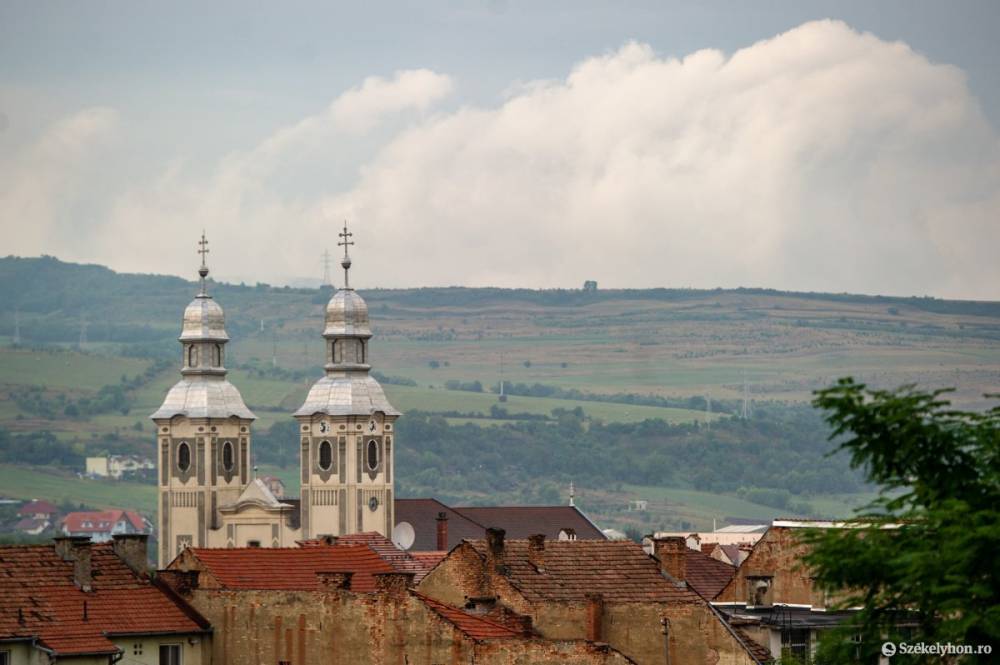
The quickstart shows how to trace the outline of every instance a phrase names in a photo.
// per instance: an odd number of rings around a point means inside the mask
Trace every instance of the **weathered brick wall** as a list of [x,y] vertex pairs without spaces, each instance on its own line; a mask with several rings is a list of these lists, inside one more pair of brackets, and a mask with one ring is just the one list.
[[[688,604],[628,603],[605,603],[601,626],[601,640],[617,649],[640,665],[662,665],[666,663],[666,648],[661,621],[664,617],[670,620],[670,664],[675,665],[752,665],[752,659],[707,606]],[[533,614],[535,628],[544,636],[551,639],[582,639],[586,633],[586,603],[547,603],[538,606]]]
[[722,602],[746,602],[749,596],[748,577],[772,577],[771,603],[810,605],[821,601],[823,594],[814,589],[810,573],[802,561],[809,548],[798,539],[799,530],[785,527],[771,527],[763,536],[727,586],[715,600]]
[[616,651],[587,643],[517,638],[474,642],[408,592],[360,594],[347,592],[233,591],[197,589],[191,594],[190,601],[214,626],[213,665],[241,665],[276,664],[281,660],[297,665],[465,665],[472,662],[484,665],[541,665],[545,663],[570,662],[582,665],[628,665],[629,660]]

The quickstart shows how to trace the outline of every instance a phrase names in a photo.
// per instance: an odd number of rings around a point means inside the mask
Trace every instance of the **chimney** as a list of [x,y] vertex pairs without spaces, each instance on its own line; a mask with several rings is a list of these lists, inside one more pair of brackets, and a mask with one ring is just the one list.
[[342,590],[350,590],[353,572],[318,571],[315,573],[318,579],[319,590],[327,592]]
[[499,562],[502,562],[504,555],[504,549],[505,529],[490,527],[486,529],[486,538],[489,552],[491,556]]
[[448,516],[446,512],[439,512],[436,519],[437,550],[442,551],[448,551]]
[[318,539],[321,544],[325,546],[336,546],[338,543],[338,536],[330,535],[321,535]]
[[83,536],[66,536],[54,538],[55,552],[64,561],[73,563],[73,572],[74,582],[82,591],[89,592],[92,588],[91,542],[89,537]]
[[113,536],[113,551],[132,571],[141,576],[145,576],[148,572],[147,548],[148,534],[120,534]]
[[654,537],[654,554],[660,563],[661,570],[678,583],[686,583],[686,573],[687,543],[684,537],[675,536],[659,538]]
[[591,642],[600,642],[602,637],[603,612],[604,608],[603,598],[601,594],[597,593],[586,593],[585,597],[587,605],[586,614],[586,639]]
[[686,541],[687,546],[691,549],[700,550],[701,540],[699,533],[693,533],[688,535]]
[[396,572],[374,573],[377,591],[384,592],[391,596],[402,596],[406,591],[412,585],[415,573],[410,572]]
[[534,534],[529,536],[528,549],[528,560],[536,569],[540,574],[545,572],[545,534]]

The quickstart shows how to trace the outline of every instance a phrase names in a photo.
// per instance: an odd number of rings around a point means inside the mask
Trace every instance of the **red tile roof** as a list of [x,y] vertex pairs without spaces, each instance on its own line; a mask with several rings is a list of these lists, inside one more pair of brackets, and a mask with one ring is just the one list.
[[498,639],[506,639],[519,637],[520,633],[501,624],[440,602],[416,592],[412,594],[425,603],[428,607],[469,637],[475,640]]
[[73,582],[73,562],[67,562],[57,555],[53,545],[0,546],[0,640],[37,639],[43,647],[55,651],[57,655],[112,654],[119,651],[108,637],[118,635],[180,634],[201,633],[209,625],[192,609],[170,592],[137,575],[113,553],[111,544],[91,544],[93,577],[92,592],[83,592]]
[[109,533],[116,524],[123,520],[127,520],[135,531],[146,532],[146,523],[140,515],[132,510],[119,510],[95,511],[80,511],[67,513],[62,522],[65,529],[69,532],[76,534],[99,533]]
[[52,515],[58,513],[58,508],[50,502],[42,500],[33,500],[23,505],[18,512],[18,516],[28,516],[38,514]]
[[[394,568],[367,545],[337,545],[294,548],[245,548],[223,549],[193,548],[187,550],[222,587],[228,589],[319,590],[318,572],[353,572],[350,589],[357,592],[370,592],[375,590],[375,574],[396,572]],[[167,567],[172,570],[181,569],[183,554]]]
[[686,582],[702,596],[708,600],[714,599],[726,586],[735,574],[736,567],[711,557],[701,551],[687,548],[686,555]]
[[417,558],[413,553],[401,550],[389,539],[377,532],[364,532],[360,533],[344,535],[337,539],[337,546],[352,545],[365,545],[371,548],[397,571],[414,573],[414,583],[418,583],[444,555],[436,559],[430,559],[426,557]]
[[[680,587],[664,578],[657,562],[647,555],[640,545],[630,541],[585,540],[569,541],[546,541],[544,545],[544,566],[541,572],[528,560],[528,540],[506,540],[503,562],[507,567],[507,579],[531,601],[584,601],[586,593],[599,593],[609,602],[654,602],[697,603],[705,602],[689,589]],[[467,541],[484,560],[488,557],[486,540]]]

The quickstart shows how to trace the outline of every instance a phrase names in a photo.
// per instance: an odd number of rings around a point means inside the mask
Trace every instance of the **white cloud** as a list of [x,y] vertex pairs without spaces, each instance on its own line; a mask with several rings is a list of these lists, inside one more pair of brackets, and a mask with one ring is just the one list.
[[63,118],[48,126],[38,138],[5,157],[0,155],[0,223],[4,228],[5,253],[33,254],[42,252],[53,253],[71,244],[76,233],[75,221],[70,213],[73,203],[88,180],[91,169],[95,168],[94,159],[113,136],[118,122],[118,114],[114,109],[93,106]]
[[[660,57],[647,46],[634,43],[577,64],[565,79],[528,82],[509,89],[498,107],[429,112],[453,90],[451,78],[424,69],[397,73],[391,80],[372,78],[339,96],[321,113],[280,129],[259,144],[221,158],[211,179],[197,180],[177,161],[154,184],[131,183],[114,199],[107,226],[91,240],[88,257],[122,269],[182,272],[202,226],[209,230],[217,274],[271,282],[319,274],[318,253],[336,242],[336,226],[346,217],[356,229],[355,282],[361,286],[456,284],[547,287],[577,286],[591,277],[606,286],[765,286],[790,289],[1000,298],[1000,263],[994,257],[1000,238],[1000,140],[979,109],[959,69],[931,62],[902,43],[887,42],[834,21],[813,22],[731,54],[706,49],[679,59]],[[371,138],[378,123],[398,130],[361,164],[352,186],[302,187],[300,181],[356,168],[344,152]]]
[[367,166],[357,188],[329,201],[331,216],[358,219],[359,242],[378,243],[379,283],[575,286],[590,277],[610,286],[760,285],[783,288],[1000,298],[1000,263],[992,256],[1000,238],[1000,143],[969,93],[961,70],[931,63],[902,43],[888,43],[831,20],[810,23],[731,55],[705,49],[680,60],[659,58],[649,47],[636,43],[578,64],[565,80],[524,87],[497,109],[464,109],[434,118],[398,136]]

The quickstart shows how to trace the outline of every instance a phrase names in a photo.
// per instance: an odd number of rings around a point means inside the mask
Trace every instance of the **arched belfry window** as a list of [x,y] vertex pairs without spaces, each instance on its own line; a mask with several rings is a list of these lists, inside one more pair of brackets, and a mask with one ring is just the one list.
[[363,340],[360,343],[360,363],[366,363],[367,342]]
[[191,467],[191,454],[190,447],[187,442],[181,442],[178,447],[177,454],[177,467],[181,472],[185,472]]
[[220,367],[222,363],[221,361],[222,353],[222,349],[220,344],[214,344],[213,351],[213,367]]
[[188,345],[187,354],[188,358],[187,363],[189,367],[195,367],[197,363],[197,354],[195,345],[191,344]]
[[325,440],[320,443],[319,450],[319,457],[318,464],[321,470],[328,471],[332,468],[333,455],[332,444],[328,441]]
[[232,471],[234,467],[234,452],[232,442],[226,441],[223,446],[222,453],[222,465],[224,470],[228,472]]
[[379,447],[376,440],[372,439],[367,443],[366,458],[366,462],[368,470],[373,471],[377,470],[379,463]]

